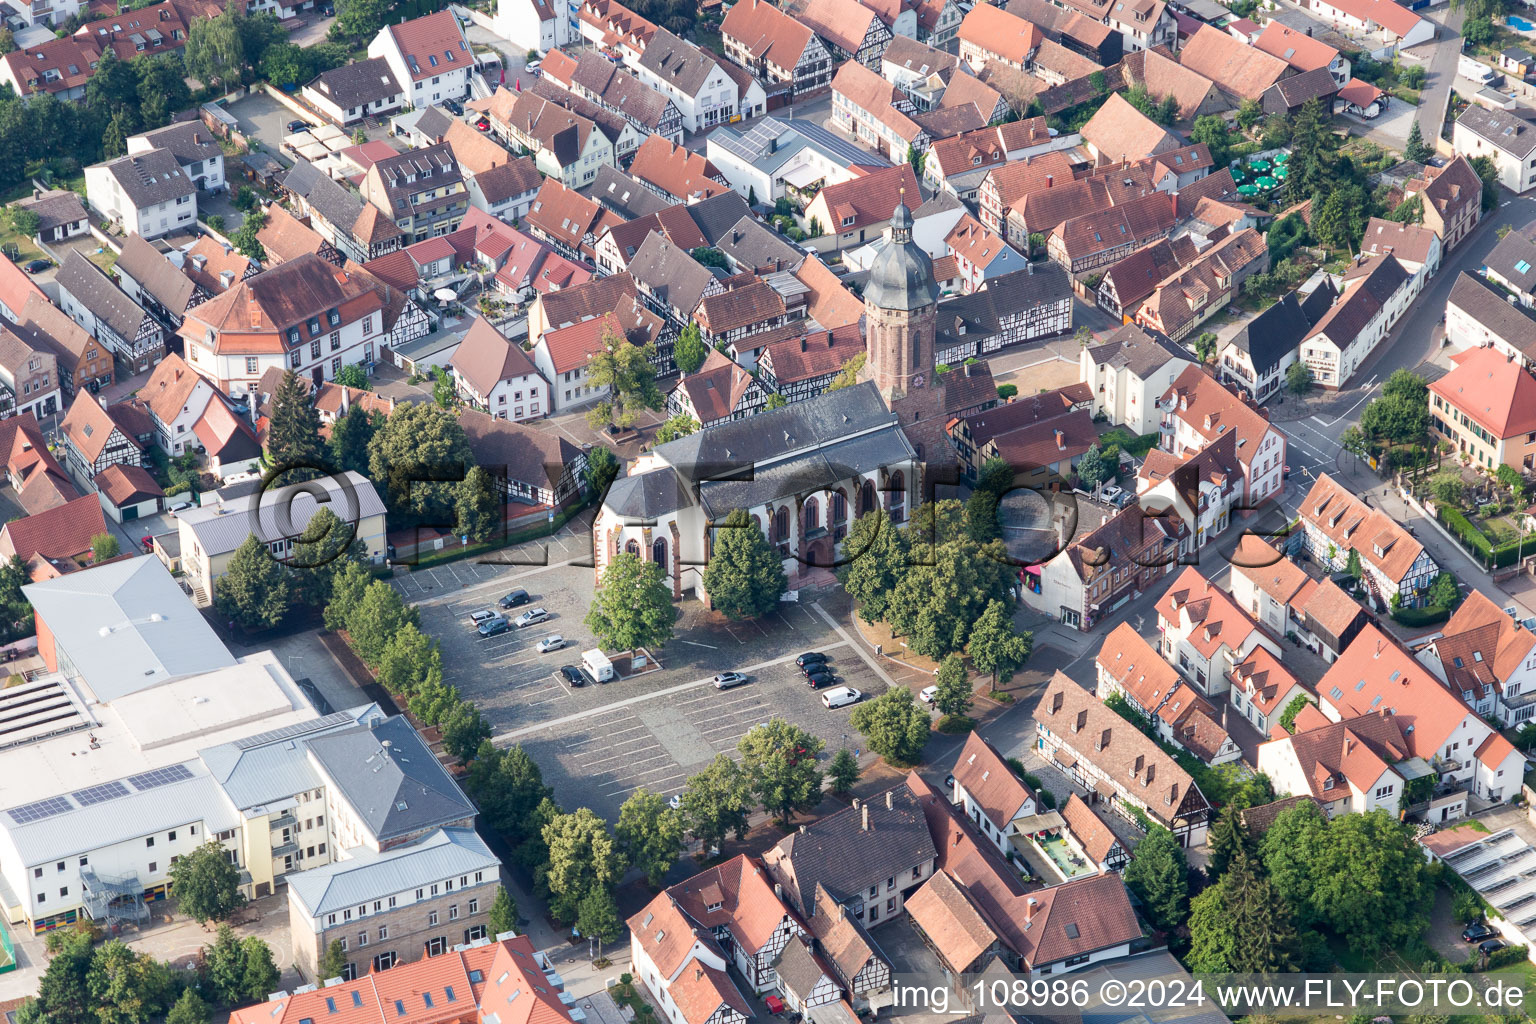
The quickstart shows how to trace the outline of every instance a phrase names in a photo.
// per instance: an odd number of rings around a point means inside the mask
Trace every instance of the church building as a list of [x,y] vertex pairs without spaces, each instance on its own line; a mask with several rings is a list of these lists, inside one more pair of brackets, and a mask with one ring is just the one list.
[[597,577],[618,553],[626,551],[662,564],[676,599],[690,589],[707,602],[702,579],[719,524],[735,509],[744,509],[782,556],[791,589],[822,579],[847,556],[842,547],[854,517],[883,506],[897,523],[905,521],[923,497],[927,465],[951,463],[955,457],[944,431],[944,390],[932,372],[938,290],[930,257],[913,241],[911,212],[901,203],[892,217],[892,231],[873,257],[864,293],[867,359],[858,384],[740,420],[722,422],[647,451],[611,487],[593,523]]

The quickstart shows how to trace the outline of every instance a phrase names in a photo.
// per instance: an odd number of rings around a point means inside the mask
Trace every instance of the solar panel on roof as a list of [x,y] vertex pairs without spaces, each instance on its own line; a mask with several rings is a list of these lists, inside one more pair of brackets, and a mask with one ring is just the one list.
[[193,778],[193,774],[183,765],[178,764],[168,766],[137,775],[129,777],[128,781],[138,790],[143,791],[152,789]]
[[120,781],[115,780],[110,782],[85,789],[71,794],[77,803],[83,807],[109,801],[129,794],[127,787]]
[[307,722],[288,726],[235,741],[233,745],[238,749],[244,750],[266,745],[280,740],[308,734],[352,722],[352,717],[344,712],[336,712],[324,717]]
[[62,797],[52,797],[11,809],[6,812],[15,824],[25,824],[41,820],[70,811],[73,807],[68,800]]

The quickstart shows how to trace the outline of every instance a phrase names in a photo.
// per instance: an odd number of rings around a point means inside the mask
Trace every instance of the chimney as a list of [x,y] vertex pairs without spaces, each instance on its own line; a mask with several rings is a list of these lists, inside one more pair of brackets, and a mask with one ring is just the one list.
[[1065,450],[1064,433],[1061,429],[1056,429],[1054,432],[1056,443],[1058,450]]
[[807,351],[807,339],[802,338],[800,342],[801,351],[803,352]]
[[206,265],[206,256],[199,253],[191,254],[191,259],[194,269],[199,272],[203,271]]
[[893,791],[888,790],[885,795],[885,802],[887,810],[893,810]]
[[1025,915],[1026,924],[1031,923],[1036,913],[1039,906],[1039,902],[1035,897],[1031,896],[1027,901]]
[[866,832],[870,830],[869,810],[867,803],[861,808],[862,820],[862,830]]
[[781,883],[775,881],[774,886],[774,892],[776,897],[782,901],[783,897],[783,888]]
[[1046,188],[1052,188],[1053,186],[1054,175],[1048,174],[1046,177]]

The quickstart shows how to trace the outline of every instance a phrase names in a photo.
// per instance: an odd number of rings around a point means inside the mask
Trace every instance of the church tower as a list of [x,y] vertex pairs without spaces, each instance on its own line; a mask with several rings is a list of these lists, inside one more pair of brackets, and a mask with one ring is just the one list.
[[948,461],[952,454],[944,428],[945,403],[942,385],[934,378],[935,331],[939,293],[931,258],[912,238],[913,215],[902,199],[893,213],[889,238],[879,244],[871,262],[864,293],[866,361],[860,380],[872,380],[889,408],[899,416],[901,425],[927,460]]

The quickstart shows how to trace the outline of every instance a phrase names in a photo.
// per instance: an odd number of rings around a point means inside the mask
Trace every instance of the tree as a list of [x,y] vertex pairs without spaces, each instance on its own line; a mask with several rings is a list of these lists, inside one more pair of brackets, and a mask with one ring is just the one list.
[[850,724],[864,735],[871,749],[896,767],[907,767],[919,762],[930,731],[931,721],[927,710],[918,703],[909,687],[897,686],[889,689],[883,694],[856,707],[850,717]]
[[1227,892],[1220,884],[1210,886],[1191,901],[1189,911],[1190,949],[1185,959],[1185,966],[1192,972],[1226,973],[1231,971],[1236,945],[1232,916],[1226,902]]
[[702,339],[702,334],[698,325],[691,321],[679,334],[674,346],[674,359],[682,375],[686,376],[697,372],[707,357],[709,349]]
[[1018,668],[1022,667],[1032,654],[1033,634],[1029,632],[1020,634],[1016,631],[1012,617],[1003,601],[993,600],[976,622],[969,639],[968,649],[973,664],[978,670],[991,674],[994,688],[1000,680],[1006,682]]
[[[1324,189],[1332,169],[1333,141],[1329,131],[1329,118],[1320,100],[1315,98],[1305,101],[1290,123],[1290,142],[1292,154],[1286,186],[1286,203],[1292,204],[1309,199]],[[1264,145],[1270,144],[1266,138]]]
[[712,606],[733,621],[758,618],[777,607],[779,598],[787,588],[787,579],[782,567],[782,558],[770,547],[762,530],[745,511],[738,509],[729,513],[722,526],[716,529],[713,551],[703,574],[703,584]]
[[766,810],[778,815],[781,824],[787,828],[792,815],[797,811],[813,808],[821,799],[822,772],[816,758],[825,745],[822,740],[781,718],[775,718],[748,731],[738,742],[738,750],[742,756],[741,766]]
[[1081,456],[1077,469],[1080,485],[1090,489],[1113,479],[1116,467],[1109,466],[1103,458],[1099,444],[1095,443]]
[[537,763],[518,745],[500,751],[486,743],[478,751],[465,776],[465,788],[479,808],[487,823],[514,849],[531,844],[539,856],[533,863],[542,861],[542,833],[532,826],[539,807],[553,796],[553,790],[545,784]]
[[35,618],[30,604],[21,588],[31,582],[27,567],[16,554],[7,560],[0,561],[0,643],[9,643],[35,634]]
[[370,470],[368,448],[374,434],[383,427],[384,418],[381,413],[367,411],[354,404],[333,423],[327,443],[330,464],[338,471],[344,472],[351,471],[366,476]]
[[189,26],[184,56],[187,73],[207,85],[227,86],[240,80],[247,63],[241,23],[245,12],[242,5],[230,5],[214,18],[195,18]]
[[587,465],[586,476],[587,484],[596,495],[600,496],[604,494],[619,472],[620,466],[617,458],[611,450],[605,447],[597,446],[587,452]]
[[455,503],[455,531],[473,542],[487,541],[505,532],[505,505],[499,482],[483,467],[477,465],[470,468],[458,485]]
[[258,71],[261,78],[280,88],[287,88],[301,84],[312,77],[307,51],[302,47],[289,43],[280,43],[269,48],[260,60]]
[[543,827],[543,835],[548,851],[547,869],[542,878],[550,896],[550,912],[558,921],[573,922],[579,915],[581,902],[592,892],[608,893],[621,878],[625,867],[623,854],[604,820],[588,808],[583,807],[571,813],[560,815]]
[[344,522],[329,508],[323,506],[316,509],[304,526],[301,534],[294,539],[293,549],[284,563],[292,584],[291,598],[294,602],[322,609],[331,597],[334,578],[346,560],[367,561],[366,544],[358,538],[356,525]]
[[1427,400],[1427,388],[1422,379],[1406,370],[1397,370],[1391,375],[1383,386],[1381,395],[1367,404],[1361,416],[1360,429],[1368,436],[1406,445],[1420,443],[1428,431],[1429,419]]
[[950,654],[940,664],[935,680],[936,690],[933,703],[942,715],[958,717],[966,715],[972,703],[972,688],[967,677],[963,660],[957,654]]
[[1464,486],[1459,475],[1453,472],[1442,472],[1432,478],[1430,482],[1430,492],[1438,503],[1445,505],[1454,505],[1460,502],[1464,491]]
[[112,939],[94,951],[87,973],[87,986],[94,1012],[92,1018],[98,1024],[137,1024],[161,1016],[169,1006],[176,984],[168,966],[147,955],[138,953],[120,940]]
[[[210,1011],[195,989],[188,988],[183,990],[181,995],[166,1017],[165,1024],[210,1024]],[[341,976],[337,974],[322,974],[323,979]],[[332,944],[339,948],[339,941]]]
[[276,988],[280,975],[270,947],[259,937],[252,935],[244,938],[240,943],[245,967],[243,978],[243,1001],[252,1002],[263,999]]
[[93,564],[99,564],[116,557],[121,553],[120,545],[115,535],[105,532],[100,534],[93,535],[90,540]]
[[1299,923],[1308,924],[1318,919],[1313,910],[1314,879],[1311,858],[1318,855],[1325,842],[1326,820],[1315,803],[1306,801],[1280,813],[1259,843],[1259,857],[1280,898],[1288,904]]
[[1363,573],[1362,563],[1357,549],[1350,548],[1346,562],[1346,571],[1354,580],[1359,581]]
[[663,422],[657,429],[653,440],[655,444],[663,444],[690,435],[700,429],[700,423],[686,413],[679,413]]
[[1237,123],[1244,130],[1249,129],[1263,118],[1262,104],[1259,100],[1250,98],[1243,101],[1237,115]]
[[387,18],[392,5],[387,0],[339,0],[335,6],[337,17],[332,30],[333,37],[338,36],[359,40],[373,38]]
[[[138,119],[127,111],[118,111],[112,115],[104,130],[102,139],[103,155],[109,159],[124,155],[126,151],[126,138],[133,133],[132,126]],[[208,217],[210,225],[212,227],[212,217]],[[223,231],[222,226],[216,230]]]
[[347,953],[340,940],[332,940],[328,945],[323,956],[317,966],[317,977],[322,981],[343,976],[348,961]]
[[769,411],[787,406],[788,400],[781,394],[775,393],[769,395],[764,405],[764,410]]
[[333,632],[348,629],[348,620],[359,604],[368,586],[373,580],[371,575],[362,565],[347,559],[331,579],[331,595],[325,606],[323,616],[325,628]]
[[580,902],[575,923],[577,931],[581,934],[598,940],[598,952],[600,956],[602,942],[612,942],[620,936],[622,925],[615,900],[611,892],[605,889],[593,889]]
[[178,902],[178,909],[203,924],[222,920],[246,904],[246,899],[240,891],[239,870],[228,861],[220,844],[210,841],[179,858],[170,868],[171,889]]
[[338,385],[364,391],[372,391],[372,384],[365,366],[361,363],[350,363],[344,365],[335,375],[334,382]]
[[1356,184],[1333,186],[1320,203],[1314,202],[1314,213],[1311,226],[1312,233],[1320,243],[1333,249],[1352,252],[1357,248],[1363,233],[1368,205],[1364,191]]
[[855,602],[860,618],[869,623],[882,622],[888,614],[891,596],[907,569],[908,559],[906,539],[884,510],[878,508],[866,512],[855,519],[844,545],[846,564],[838,570],[839,579],[844,589]]
[[1512,496],[1518,496],[1524,485],[1524,480],[1520,471],[1507,463],[1499,464],[1495,471],[1494,476],[1498,484],[1510,492]]
[[1469,163],[1477,172],[1482,183],[1481,200],[1481,212],[1486,214],[1498,205],[1500,192],[1500,179],[1498,169],[1491,156],[1484,155],[1472,158]]
[[267,260],[267,254],[257,235],[265,225],[265,214],[254,211],[245,216],[240,226],[230,237],[230,241],[238,251],[251,259],[263,262]]
[[1241,821],[1241,808],[1229,803],[1217,816],[1215,823],[1209,832],[1208,845],[1210,853],[1208,864],[1208,873],[1213,879],[1222,875],[1236,856],[1247,853],[1249,849],[1247,832]]
[[328,463],[320,435],[321,423],[307,383],[290,369],[285,371],[273,395],[266,442],[268,460],[275,473],[274,482],[309,479]]
[[845,747],[839,749],[829,765],[827,777],[831,791],[838,794],[846,794],[850,792],[857,781],[861,773],[857,758]]
[[671,639],[676,615],[669,591],[664,581],[664,569],[658,562],[645,561],[626,551],[615,556],[604,571],[585,622],[605,648],[616,650],[633,650],[640,647],[660,647]]
[[1418,121],[1415,119],[1411,125],[1404,152],[1404,159],[1412,162],[1425,163],[1433,154],[1433,150],[1425,144]]
[[1207,145],[1215,165],[1219,169],[1227,166],[1229,162],[1229,149],[1230,129],[1224,118],[1219,115],[1208,114],[1195,118],[1190,135],[1191,143],[1203,143]]
[[419,623],[419,613],[414,607],[406,606],[395,590],[382,580],[376,580],[369,584],[356,608],[348,618],[347,629],[352,646],[360,658],[371,667],[378,665],[390,640],[406,626]]
[[431,402],[403,403],[384,422],[383,428],[376,432],[369,445],[370,479],[385,482],[392,524],[445,525],[455,520],[458,485],[474,462],[468,439],[456,416]]
[[220,1005],[233,1006],[246,1000],[244,991],[246,960],[245,952],[229,924],[220,924],[214,942],[202,949],[204,979],[214,1000]]
[[1427,599],[1430,606],[1434,608],[1450,609],[1456,606],[1460,597],[1455,578],[1448,572],[1442,571],[1437,576],[1428,590]]
[[1212,361],[1216,352],[1217,335],[1208,331],[1200,334],[1196,337],[1193,345],[1195,353],[1202,363]]
[[851,387],[858,382],[859,375],[865,365],[867,356],[865,352],[860,352],[846,360],[841,369],[828,385],[826,391],[833,391]]
[[231,558],[226,573],[214,583],[214,604],[220,614],[250,630],[266,629],[279,625],[289,610],[292,585],[291,577],[272,556],[266,545],[252,535],[246,538]]
[[515,931],[518,919],[518,909],[508,890],[503,886],[498,887],[488,912],[488,929],[493,937],[505,933]]
[[596,403],[586,418],[591,426],[597,427],[612,423],[622,427],[633,426],[641,409],[657,410],[662,407],[662,395],[655,382],[655,369],[650,360],[654,353],[654,345],[637,347],[621,334],[610,329],[604,329],[599,350],[589,358],[587,370],[592,387],[608,389],[607,397]]
[[1313,386],[1313,378],[1309,366],[1298,359],[1290,364],[1285,373],[1286,386],[1291,393],[1297,395],[1303,395],[1309,392]]
[[1124,872],[1125,884],[1141,901],[1148,918],[1160,931],[1170,932],[1184,922],[1188,899],[1188,869],[1184,853],[1173,834],[1163,827],[1155,825],[1135,847],[1135,856]]
[[748,813],[754,805],[751,783],[742,767],[727,754],[721,753],[702,771],[690,777],[681,796],[681,812],[687,831],[702,843],[706,850],[719,846],[727,834],[735,832],[739,841],[745,839],[748,825]]
[[1246,852],[1237,851],[1219,885],[1226,890],[1228,911],[1232,914],[1236,941],[1231,968],[1237,972],[1266,974],[1295,970],[1294,951],[1297,938],[1289,910],[1270,882]]
[[39,1019],[45,1021],[87,1024],[94,1021],[94,1007],[88,993],[88,974],[93,956],[91,934],[82,930],[70,930],[65,936],[58,950],[54,952],[40,980],[36,1005],[41,1012]]
[[651,886],[660,886],[683,849],[684,824],[678,811],[673,809],[660,794],[642,788],[635,791],[621,806],[615,832],[619,844],[630,864],[642,870]]
[[436,366],[431,369],[433,384],[432,393],[433,399],[437,406],[444,410],[454,410],[459,403],[460,399],[455,380],[443,366]]
[[476,706],[467,702],[459,702],[440,723],[445,751],[457,759],[460,765],[467,765],[483,742],[488,741],[492,735],[490,725]]

